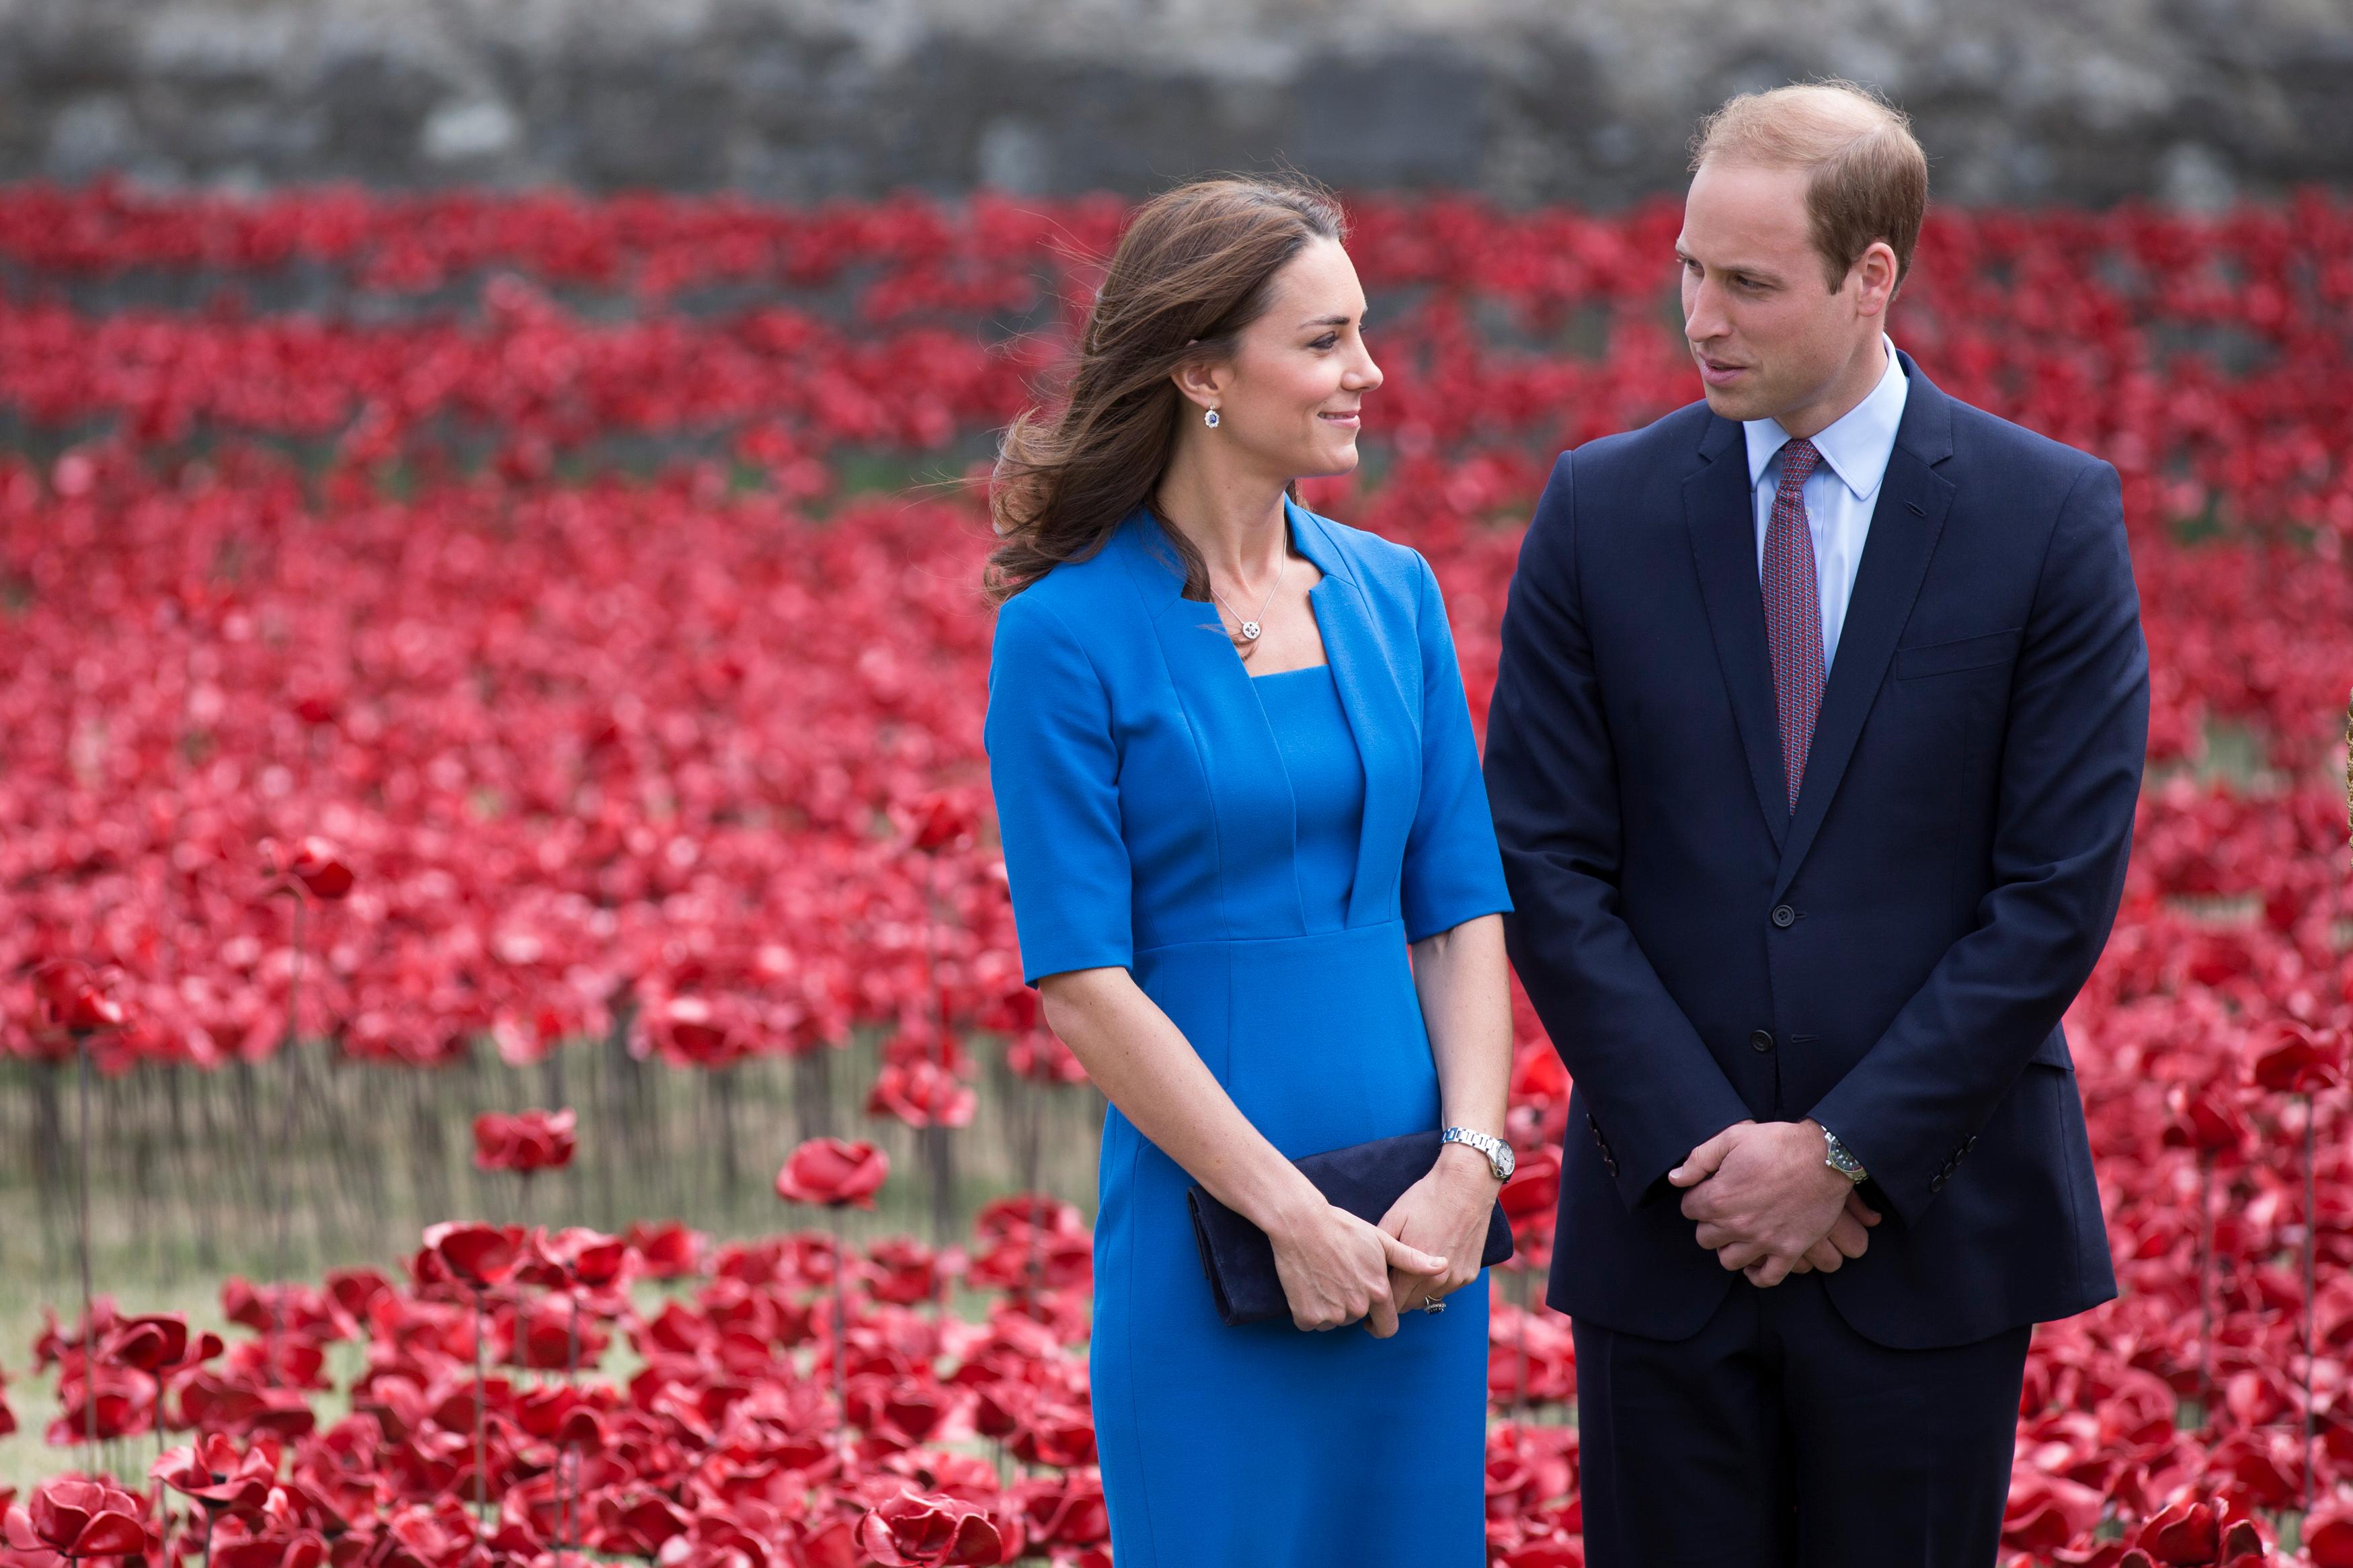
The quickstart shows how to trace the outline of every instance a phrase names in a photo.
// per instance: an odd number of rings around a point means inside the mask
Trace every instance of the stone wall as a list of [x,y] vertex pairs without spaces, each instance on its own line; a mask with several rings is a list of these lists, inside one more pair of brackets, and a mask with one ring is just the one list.
[[2311,182],[2353,183],[2353,0],[0,0],[0,178],[78,181],[114,170],[153,184],[249,186],[347,177],[379,184],[568,183],[590,189],[729,187],[787,201],[988,184],[1029,193],[1149,189],[1188,173],[1285,160],[1344,187],[1462,187],[1515,203],[1556,200],[1607,205],[1677,184],[1693,120],[1730,91],[1831,72],[1877,84],[1915,113],[1943,198],[2106,203],[2134,192],[2198,206]]

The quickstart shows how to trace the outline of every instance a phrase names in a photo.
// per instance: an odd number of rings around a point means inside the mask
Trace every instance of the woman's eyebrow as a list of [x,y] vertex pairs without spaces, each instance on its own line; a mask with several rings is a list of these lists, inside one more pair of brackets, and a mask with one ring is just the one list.
[[1331,315],[1309,320],[1302,323],[1303,328],[1312,326],[1345,326],[1350,323],[1351,318],[1344,315]]

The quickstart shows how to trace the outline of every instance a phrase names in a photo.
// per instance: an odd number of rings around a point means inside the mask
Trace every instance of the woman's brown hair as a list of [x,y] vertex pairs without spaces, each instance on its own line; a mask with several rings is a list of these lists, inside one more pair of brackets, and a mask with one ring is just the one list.
[[[1174,447],[1178,420],[1190,409],[1170,378],[1184,363],[1230,356],[1240,333],[1266,309],[1276,273],[1312,241],[1345,238],[1345,216],[1332,195],[1302,176],[1229,177],[1191,182],[1152,199],[1135,211],[1116,246],[1058,405],[1025,411],[1006,432],[991,479],[990,505],[998,540],[983,575],[988,599],[1000,604],[1063,562],[1087,558],[1156,489]],[[1164,529],[1184,566],[1188,598],[1208,599],[1207,567],[1189,539]]]

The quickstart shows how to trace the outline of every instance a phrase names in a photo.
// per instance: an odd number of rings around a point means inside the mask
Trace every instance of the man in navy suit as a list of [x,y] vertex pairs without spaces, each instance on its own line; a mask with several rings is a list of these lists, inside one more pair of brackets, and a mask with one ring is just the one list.
[[1926,207],[1926,163],[1902,115],[1861,89],[1832,82],[1735,99],[1702,128],[1678,247],[1686,334],[1705,401],[1560,458],[1525,540],[1505,618],[1484,763],[1512,899],[1510,957],[1575,1081],[1547,1301],[1576,1320],[1586,1546],[1593,1568],[1688,1564],[1975,1568],[1995,1562],[2031,1326],[2109,1300],[2116,1289],[2062,1016],[2101,952],[2121,893],[2145,750],[2148,676],[2115,469],[1947,396],[1884,331]]

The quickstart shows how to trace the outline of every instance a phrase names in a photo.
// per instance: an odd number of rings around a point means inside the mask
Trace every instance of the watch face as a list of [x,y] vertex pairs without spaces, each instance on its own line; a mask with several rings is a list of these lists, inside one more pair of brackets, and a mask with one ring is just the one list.
[[1515,1153],[1507,1143],[1500,1146],[1499,1158],[1502,1179],[1508,1180],[1515,1170],[1516,1162]]

